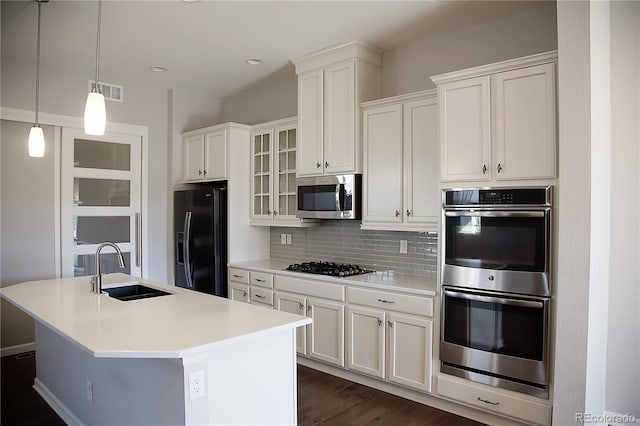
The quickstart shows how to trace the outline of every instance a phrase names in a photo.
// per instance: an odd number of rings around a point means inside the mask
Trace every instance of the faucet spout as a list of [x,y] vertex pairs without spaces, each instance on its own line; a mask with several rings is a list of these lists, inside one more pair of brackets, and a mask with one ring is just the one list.
[[96,251],[95,257],[96,269],[96,274],[92,277],[91,281],[92,285],[91,292],[97,294],[102,294],[102,280],[100,264],[100,253],[103,248],[108,246],[113,248],[117,252],[119,266],[121,269],[126,267],[125,263],[124,258],[120,249],[117,245],[111,242],[102,242],[98,247]]

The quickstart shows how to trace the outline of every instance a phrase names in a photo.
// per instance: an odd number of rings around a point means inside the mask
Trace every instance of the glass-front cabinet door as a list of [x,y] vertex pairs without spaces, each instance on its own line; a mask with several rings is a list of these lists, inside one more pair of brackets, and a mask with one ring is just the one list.
[[61,166],[61,218],[62,276],[83,276],[96,274],[95,253],[100,243],[107,241],[117,244],[123,253],[126,265],[124,269],[119,268],[115,251],[107,247],[102,252],[100,260],[102,273],[121,272],[137,276],[141,276],[141,225],[140,221],[141,201],[141,137],[126,134],[108,133],[104,136],[87,136],[81,129],[63,128]]
[[287,219],[296,220],[296,126],[276,127],[275,132],[277,144],[277,153],[274,157],[274,169],[277,174],[277,185],[274,189],[275,197],[277,201],[274,212],[276,220],[283,220]]
[[261,124],[254,127],[251,136],[251,224],[258,225],[309,226],[296,218],[297,203],[296,198],[297,142],[297,121],[294,117]]

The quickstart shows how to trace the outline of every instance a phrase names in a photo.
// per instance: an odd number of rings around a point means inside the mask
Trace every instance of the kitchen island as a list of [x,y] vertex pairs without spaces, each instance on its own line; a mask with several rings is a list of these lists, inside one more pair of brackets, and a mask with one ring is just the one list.
[[125,301],[103,294],[90,294],[89,277],[68,278],[22,283],[0,289],[1,296],[34,318],[36,341],[36,376],[34,387],[40,394],[68,424],[151,424],[155,425],[202,424],[295,424],[297,420],[296,407],[296,371],[295,328],[312,322],[310,318],[261,308],[183,289],[133,278],[122,273],[103,276],[104,289],[137,283],[170,293],[164,296]]

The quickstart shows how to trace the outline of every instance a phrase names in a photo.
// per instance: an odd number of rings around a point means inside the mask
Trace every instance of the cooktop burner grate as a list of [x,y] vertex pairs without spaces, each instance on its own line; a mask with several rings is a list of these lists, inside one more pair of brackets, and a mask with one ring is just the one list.
[[354,264],[343,264],[331,262],[304,262],[302,263],[289,265],[286,269],[291,271],[309,273],[333,276],[344,277],[368,273],[373,272],[373,271]]

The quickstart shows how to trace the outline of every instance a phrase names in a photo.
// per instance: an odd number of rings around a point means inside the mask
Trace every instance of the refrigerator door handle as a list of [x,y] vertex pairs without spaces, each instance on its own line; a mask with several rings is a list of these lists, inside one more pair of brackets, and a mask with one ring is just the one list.
[[184,226],[184,232],[183,251],[184,263],[185,275],[187,283],[188,288],[193,289],[193,283],[191,273],[191,266],[189,246],[190,246],[190,240],[191,222],[192,212],[187,211],[185,215]]

